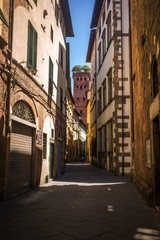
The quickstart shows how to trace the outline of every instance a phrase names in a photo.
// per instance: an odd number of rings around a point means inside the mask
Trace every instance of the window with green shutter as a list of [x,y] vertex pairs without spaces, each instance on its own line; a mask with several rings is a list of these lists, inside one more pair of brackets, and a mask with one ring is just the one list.
[[28,23],[28,51],[27,62],[28,68],[36,69],[37,61],[37,33],[32,25],[30,21]]
[[35,3],[37,6],[37,0],[33,0]]
[[53,63],[50,57],[49,58],[49,90],[48,91],[51,96],[53,93]]

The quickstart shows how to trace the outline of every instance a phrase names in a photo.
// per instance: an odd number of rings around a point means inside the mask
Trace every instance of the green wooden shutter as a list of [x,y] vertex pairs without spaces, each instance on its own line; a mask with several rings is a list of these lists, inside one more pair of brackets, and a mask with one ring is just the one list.
[[33,68],[36,69],[37,63],[37,33],[34,29],[34,46],[33,51],[34,49],[33,54]]
[[34,0],[34,1],[37,6],[37,0]]
[[50,57],[49,58],[49,94],[51,94],[52,96],[53,92],[53,63]]
[[30,21],[28,21],[28,46],[27,50],[28,48],[27,59],[27,64],[30,69],[32,65],[32,36],[31,38],[32,34],[32,30]]
[[37,61],[37,33],[33,27],[30,21],[28,23],[28,44],[27,59],[27,64],[29,68],[36,69]]

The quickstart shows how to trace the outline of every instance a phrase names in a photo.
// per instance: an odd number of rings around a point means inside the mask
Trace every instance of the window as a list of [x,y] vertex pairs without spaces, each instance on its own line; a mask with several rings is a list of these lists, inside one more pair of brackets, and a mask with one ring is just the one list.
[[101,43],[99,44],[98,53],[99,65],[99,69],[101,65]]
[[112,35],[111,28],[111,12],[110,12],[108,17],[107,20],[107,46],[109,46],[111,39]]
[[48,88],[49,95],[52,95],[53,93],[53,63],[50,57],[49,58],[49,90]]
[[33,0],[35,3],[37,6],[37,0]]
[[111,69],[108,74],[108,101],[109,103],[112,99],[112,69]]
[[110,4],[110,0],[107,0],[107,9],[108,9]]
[[84,101],[87,99],[83,98]]
[[86,85],[84,85],[84,88],[86,88]]
[[46,159],[47,153],[47,134],[43,133],[43,159]]
[[85,82],[86,81],[86,77],[84,77]]
[[106,104],[106,78],[103,83],[103,108],[105,108]]
[[50,37],[53,44],[53,30],[52,25],[50,31]]
[[105,10],[104,8],[103,17],[103,24],[105,20]]
[[83,89],[81,84],[80,89],[82,90]]
[[107,149],[107,142],[106,129],[106,124],[103,128],[103,140],[104,146],[103,144],[103,149],[106,153]]
[[102,35],[102,37],[103,51],[103,58],[104,58],[106,51],[106,33],[105,28]]
[[61,46],[60,51],[60,64],[63,70],[63,48]]
[[80,78],[81,80],[82,82],[82,77]]
[[60,88],[60,110],[63,111],[63,90],[64,89]]
[[101,34],[101,26],[100,24],[99,31],[99,38]]
[[54,129],[51,129],[51,137],[53,140],[54,136]]
[[99,149],[101,153],[102,151],[102,129],[100,129],[99,132],[99,138],[100,148]]
[[77,87],[78,89],[78,84]]
[[59,7],[56,0],[55,1],[55,15],[57,24],[58,26],[59,13]]
[[79,100],[79,98],[76,99]]
[[77,78],[77,82],[79,79],[80,78]]
[[98,112],[101,113],[101,100],[102,102],[101,97],[101,87],[98,92],[99,96],[99,103],[98,108]]
[[30,21],[28,23],[28,47],[27,60],[27,64],[28,68],[36,69],[37,61],[37,33],[32,25]]
[[80,112],[81,115],[83,113],[81,109]]

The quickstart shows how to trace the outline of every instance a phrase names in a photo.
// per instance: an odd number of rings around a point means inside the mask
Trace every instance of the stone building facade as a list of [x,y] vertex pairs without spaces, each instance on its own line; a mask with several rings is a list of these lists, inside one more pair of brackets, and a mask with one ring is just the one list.
[[[0,65],[1,74],[0,78],[1,94],[6,95],[6,102],[4,105],[7,111],[1,110],[0,121],[0,140],[3,144],[0,144],[0,171],[1,173],[0,178],[1,185],[0,189],[1,199],[9,198],[49,181],[51,179],[62,174],[64,170],[65,146],[65,118],[66,110],[65,106],[66,86],[66,37],[73,36],[73,32],[69,8],[68,1],[41,1],[31,0],[23,1],[17,0],[13,1],[5,0],[3,4],[10,8],[9,39],[6,50],[1,48],[0,57],[1,60]],[[5,39],[5,37],[2,30],[2,38]],[[1,28],[3,28],[7,31],[6,25]],[[7,91],[4,90],[7,83]],[[3,105],[2,98],[0,104]],[[14,4],[12,7],[9,3]]]
[[[131,164],[131,159],[130,152],[131,148],[130,139],[130,96],[129,81],[130,83],[129,74],[129,6],[128,1],[122,0],[114,1],[116,0],[106,0],[102,1],[95,1],[91,24],[92,32],[96,27],[96,35],[94,40],[95,46],[95,59],[96,105],[96,126],[97,132],[96,137],[97,141],[97,160],[96,164],[100,167],[104,168],[108,171],[110,171],[117,175],[130,174]],[[94,49],[91,46],[91,51]]]
[[90,84],[90,73],[85,73],[81,72],[83,73],[73,73],[74,87],[74,93],[75,107],[80,114],[81,114],[83,122],[86,124],[87,122],[87,109],[85,108],[86,100],[86,96],[85,92],[89,90]]
[[160,40],[160,4],[159,0],[151,1],[144,1],[130,0],[131,37],[131,112],[131,124],[132,134],[131,138],[132,142],[132,178],[137,187],[140,191],[147,202],[151,205],[160,206],[160,114]]

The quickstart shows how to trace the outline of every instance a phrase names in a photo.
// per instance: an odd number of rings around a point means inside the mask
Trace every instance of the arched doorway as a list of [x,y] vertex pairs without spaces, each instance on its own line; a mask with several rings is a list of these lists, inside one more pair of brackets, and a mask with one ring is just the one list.
[[26,191],[30,189],[32,185],[33,163],[33,151],[34,139],[33,137],[35,125],[35,120],[33,112],[31,108],[27,102],[23,101],[17,101],[13,107],[12,112],[12,129],[10,143],[10,150],[8,170],[8,178],[7,193],[8,197],[11,197]]

